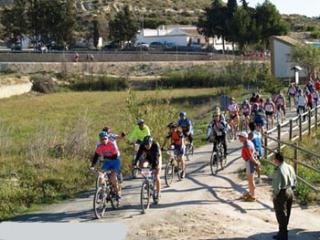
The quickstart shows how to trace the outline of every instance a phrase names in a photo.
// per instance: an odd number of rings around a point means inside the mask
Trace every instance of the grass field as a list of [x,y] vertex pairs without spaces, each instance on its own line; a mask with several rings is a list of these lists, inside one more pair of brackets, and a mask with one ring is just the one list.
[[[69,92],[46,95],[27,95],[0,100],[0,176],[1,180],[0,187],[0,218],[8,217],[30,208],[35,204],[47,203],[69,197],[78,192],[92,187],[94,178],[87,170],[98,139],[97,134],[105,126],[111,127],[113,132],[117,133],[123,131],[127,133],[132,129],[137,118],[143,117],[151,129],[152,134],[161,144],[167,132],[166,125],[172,121],[176,121],[180,111],[186,111],[189,117],[194,120],[196,139],[198,146],[203,140],[205,131],[209,118],[208,114],[217,102],[223,89],[214,88],[206,89],[185,89],[173,90],[105,92]],[[126,141],[120,141],[119,145],[123,166],[123,171],[127,173],[131,164],[132,147],[128,145]],[[61,151],[56,146],[63,146]]]

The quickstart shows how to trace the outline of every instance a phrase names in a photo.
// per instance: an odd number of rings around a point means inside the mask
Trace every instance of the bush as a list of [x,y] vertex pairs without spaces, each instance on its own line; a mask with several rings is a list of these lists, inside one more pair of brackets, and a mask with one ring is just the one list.
[[98,77],[88,76],[90,77],[82,77],[79,79],[75,81],[71,82],[70,88],[75,91],[117,91],[124,90],[128,89],[129,85],[128,80],[124,78],[120,78],[116,79],[117,78],[111,78],[106,76],[102,76]]
[[48,75],[36,75],[31,78],[32,85],[33,83],[32,90],[34,91],[47,94],[50,93],[56,92],[58,89],[57,85],[54,79]]

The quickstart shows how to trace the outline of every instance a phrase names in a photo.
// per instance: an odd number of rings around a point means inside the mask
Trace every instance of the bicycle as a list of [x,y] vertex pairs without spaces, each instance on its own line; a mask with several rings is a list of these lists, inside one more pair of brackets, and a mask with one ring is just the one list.
[[178,180],[181,181],[181,171],[179,167],[179,163],[177,157],[177,155],[173,147],[170,149],[168,149],[167,154],[169,155],[169,159],[166,166],[165,171],[165,182],[168,187],[172,184],[174,177],[175,174],[177,174]]
[[232,125],[228,124],[227,129],[227,138],[229,142],[232,142],[236,137],[236,135],[233,129]]
[[226,158],[224,158],[224,149],[221,141],[218,141],[217,144],[216,149],[214,149],[214,145],[213,144],[213,149],[210,160],[210,167],[212,175],[214,175],[215,176],[219,170],[219,162],[222,171],[225,167],[226,165]]
[[190,161],[190,156],[193,156],[194,152],[194,148],[193,143],[192,145],[189,141],[186,145],[186,155],[185,153],[186,157],[186,160],[189,161]]
[[105,171],[97,170],[98,176],[98,183],[99,185],[96,190],[93,201],[93,207],[95,216],[98,220],[104,217],[107,208],[107,204],[110,202],[112,209],[114,210],[118,208],[120,204],[115,190],[111,182],[111,176],[112,172],[111,170]]
[[155,204],[158,204],[157,197],[156,199],[155,179],[155,175],[153,171],[148,167],[144,167],[142,168],[138,168],[141,173],[142,177],[143,175],[144,180],[141,187],[141,192],[140,199],[142,214],[143,214],[149,209],[150,205],[150,200],[152,197],[154,205]]
[[[136,157],[136,155],[139,149],[140,145],[141,144],[135,143],[134,146],[133,163]],[[135,179],[137,178],[139,174],[139,170],[135,168],[133,168],[132,171],[132,178]]]

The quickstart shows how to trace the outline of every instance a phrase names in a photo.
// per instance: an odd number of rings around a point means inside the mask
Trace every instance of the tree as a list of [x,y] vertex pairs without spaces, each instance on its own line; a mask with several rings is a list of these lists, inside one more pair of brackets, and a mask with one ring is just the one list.
[[127,42],[133,39],[138,31],[139,27],[139,26],[138,22],[130,11],[128,6],[125,6],[122,10],[118,12],[114,18],[109,23],[110,38],[117,44],[122,46],[124,42]]
[[100,35],[99,29],[99,25],[97,20],[94,20],[93,23],[93,43],[95,48],[97,49],[98,47]]
[[309,45],[302,45],[295,47],[293,51],[292,58],[293,61],[296,62],[306,69],[309,77],[311,76],[315,76],[319,73],[320,67],[320,48],[318,47],[313,46]]
[[8,7],[4,8],[1,13],[1,23],[3,27],[3,31],[2,36],[4,39],[10,43],[15,43],[19,42],[21,45],[24,35],[28,33],[27,22],[27,18],[25,6],[25,1],[23,0],[15,0],[14,4],[13,6],[8,8]]
[[252,11],[250,11],[246,8],[242,6],[242,7],[238,8],[235,14],[234,18],[234,22],[233,30],[234,28],[234,33],[236,37],[235,41],[238,43],[240,51],[244,51],[246,48],[248,44],[253,43],[255,42],[255,38],[257,38],[253,35],[255,34],[254,27],[255,29],[255,23],[252,16]]
[[226,40],[227,40],[233,43],[233,51],[234,49],[234,41],[235,43],[237,39],[235,25],[235,15],[238,9],[238,7],[237,0],[228,0],[227,5],[227,19],[225,20],[226,22],[226,32],[227,30],[226,36]]
[[47,44],[54,42],[58,45],[64,45],[67,43],[71,44],[73,41],[73,34],[76,22],[75,20],[76,16],[75,9],[75,0],[49,0],[51,1],[43,0],[29,0],[29,4],[28,9],[30,34],[33,36],[35,42],[41,42]]
[[227,27],[226,23],[227,13],[227,7],[223,4],[221,0],[214,0],[212,3],[211,7],[205,9],[205,14],[201,16],[198,20],[198,25],[197,23],[198,31],[203,34],[208,38],[212,37],[221,37],[223,42],[223,52],[225,49],[225,39],[227,36]]
[[269,41],[270,36],[275,35],[283,35],[287,34],[288,30],[288,28],[287,24],[283,21],[281,16],[279,12],[273,4],[267,0],[261,5],[258,5],[256,9],[256,13],[255,17],[260,37],[260,41],[261,41],[264,47],[268,47]]

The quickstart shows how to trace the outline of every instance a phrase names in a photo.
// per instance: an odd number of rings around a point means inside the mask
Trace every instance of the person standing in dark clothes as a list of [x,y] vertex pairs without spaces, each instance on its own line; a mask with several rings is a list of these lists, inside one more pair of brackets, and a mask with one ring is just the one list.
[[293,189],[296,185],[296,175],[293,167],[286,163],[284,161],[283,155],[280,153],[276,153],[274,161],[276,167],[274,171],[272,184],[273,192],[273,200],[276,217],[279,225],[279,230],[278,234],[274,236],[274,239],[281,240],[288,240],[288,232],[287,228],[289,221],[293,199]]

